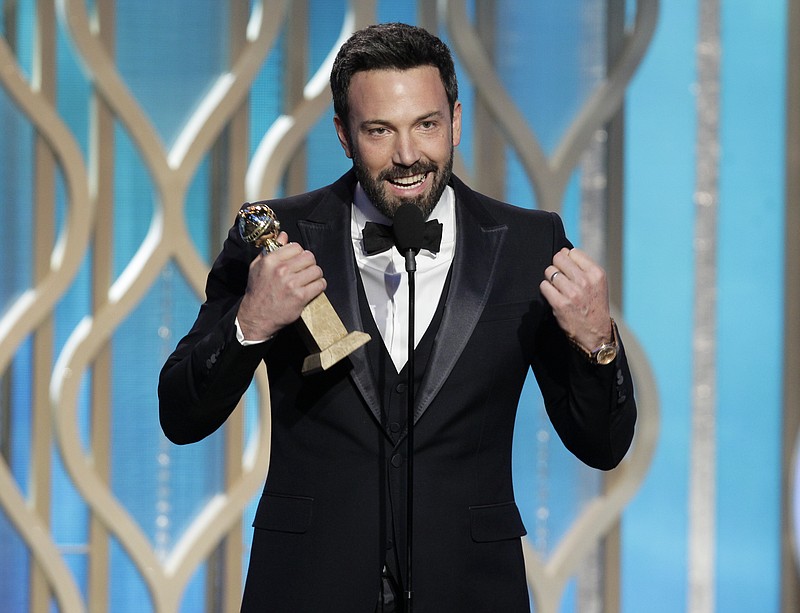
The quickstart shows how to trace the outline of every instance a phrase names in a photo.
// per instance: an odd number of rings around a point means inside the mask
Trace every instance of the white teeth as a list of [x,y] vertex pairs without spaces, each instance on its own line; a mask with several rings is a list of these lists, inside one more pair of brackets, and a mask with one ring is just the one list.
[[394,184],[401,187],[412,187],[424,182],[425,178],[425,174],[420,174],[414,176],[397,178],[391,181]]

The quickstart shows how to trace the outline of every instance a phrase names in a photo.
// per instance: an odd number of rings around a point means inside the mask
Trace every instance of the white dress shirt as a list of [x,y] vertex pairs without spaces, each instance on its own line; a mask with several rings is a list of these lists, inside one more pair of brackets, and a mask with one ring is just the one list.
[[[370,256],[366,255],[363,246],[362,231],[367,221],[391,225],[391,221],[374,207],[359,184],[356,188],[351,217],[351,235],[356,262],[359,269],[369,306],[385,345],[398,372],[404,367],[408,357],[408,274],[405,269],[405,258],[395,248]],[[423,248],[416,256],[415,297],[415,323],[414,346],[418,344],[431,322],[440,300],[455,250],[455,197],[453,189],[448,186],[429,217],[443,224],[441,249],[435,254]]]

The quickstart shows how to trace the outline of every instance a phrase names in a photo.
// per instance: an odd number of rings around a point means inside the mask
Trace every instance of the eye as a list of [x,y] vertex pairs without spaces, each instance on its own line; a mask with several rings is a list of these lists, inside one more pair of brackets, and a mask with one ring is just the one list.
[[420,127],[425,130],[430,130],[434,129],[437,125],[435,121],[431,120],[425,120],[420,123]]
[[372,136],[381,136],[387,134],[388,132],[387,128],[382,126],[375,126],[377,127],[368,128],[367,133]]

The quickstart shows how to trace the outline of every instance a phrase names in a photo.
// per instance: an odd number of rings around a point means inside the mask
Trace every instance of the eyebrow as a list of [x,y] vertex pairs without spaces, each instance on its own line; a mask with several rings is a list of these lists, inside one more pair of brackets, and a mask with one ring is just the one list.
[[[440,118],[444,115],[441,111],[435,110],[415,118],[414,123],[418,123],[424,121],[436,118]],[[373,119],[369,120],[365,120],[358,125],[361,127],[371,125],[392,126],[393,122],[382,119]]]

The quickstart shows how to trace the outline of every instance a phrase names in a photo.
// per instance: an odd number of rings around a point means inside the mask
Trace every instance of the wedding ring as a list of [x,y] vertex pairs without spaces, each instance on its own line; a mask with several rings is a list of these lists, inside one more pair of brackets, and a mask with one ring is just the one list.
[[550,277],[549,280],[551,284],[553,284],[555,279],[558,274],[561,274],[561,271],[556,270]]

